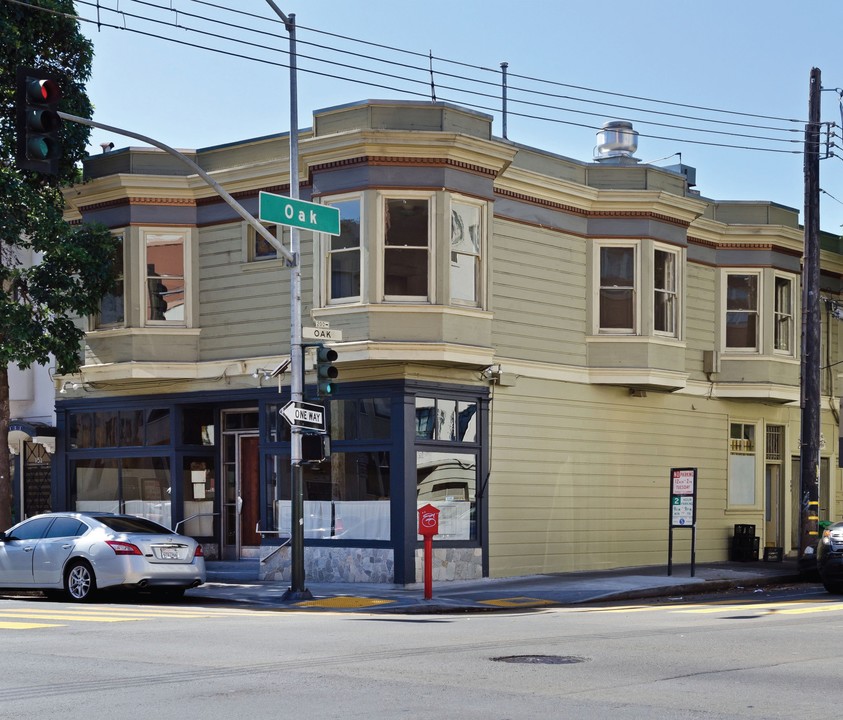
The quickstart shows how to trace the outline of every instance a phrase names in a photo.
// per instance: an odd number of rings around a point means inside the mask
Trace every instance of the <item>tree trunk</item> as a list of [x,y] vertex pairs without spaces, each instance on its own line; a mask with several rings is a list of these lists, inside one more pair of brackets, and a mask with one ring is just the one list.
[[8,367],[4,365],[0,369],[0,531],[8,529],[12,524],[12,509],[13,505],[12,490],[12,474],[11,455],[8,442],[10,419],[10,399]]

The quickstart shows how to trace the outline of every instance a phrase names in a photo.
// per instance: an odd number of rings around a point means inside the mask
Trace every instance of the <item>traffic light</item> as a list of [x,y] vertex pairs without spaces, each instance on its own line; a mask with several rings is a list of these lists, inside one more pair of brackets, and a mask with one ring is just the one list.
[[328,398],[333,395],[335,388],[334,380],[338,377],[338,370],[332,363],[337,360],[338,355],[336,351],[323,345],[316,346],[316,369],[317,393],[320,398]]
[[18,68],[15,102],[16,106],[16,130],[17,136],[15,161],[18,168],[48,174],[58,174],[58,162],[62,155],[62,149],[59,135],[62,124],[58,111],[58,103],[63,99],[57,76],[47,71],[31,68]]

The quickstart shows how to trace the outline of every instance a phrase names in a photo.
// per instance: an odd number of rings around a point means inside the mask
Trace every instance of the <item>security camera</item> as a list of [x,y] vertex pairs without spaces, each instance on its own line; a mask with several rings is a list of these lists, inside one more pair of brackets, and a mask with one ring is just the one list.
[[270,374],[270,378],[275,378],[284,373],[291,363],[290,359],[287,359],[277,366]]

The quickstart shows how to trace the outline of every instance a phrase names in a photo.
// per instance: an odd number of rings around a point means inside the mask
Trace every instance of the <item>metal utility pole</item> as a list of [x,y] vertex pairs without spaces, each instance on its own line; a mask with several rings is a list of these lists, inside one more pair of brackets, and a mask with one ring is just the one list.
[[818,539],[820,406],[821,329],[819,304],[820,284],[819,210],[820,109],[821,74],[819,69],[812,68],[810,77],[809,114],[805,132],[804,167],[804,252],[802,274],[802,306],[801,412],[800,499],[800,530],[799,569],[812,570],[815,566],[815,546]]
[[[293,426],[291,432],[291,584],[282,597],[286,602],[312,598],[312,594],[305,587],[302,449],[301,427]],[[300,232],[294,225],[291,229],[291,253],[293,258],[289,263],[291,269],[290,280],[290,305],[291,401],[300,403],[303,399],[304,371],[301,338],[301,277]],[[290,101],[290,198],[299,200],[297,89],[296,34],[295,14],[285,15],[272,0],[266,1],[283,22],[289,35]]]

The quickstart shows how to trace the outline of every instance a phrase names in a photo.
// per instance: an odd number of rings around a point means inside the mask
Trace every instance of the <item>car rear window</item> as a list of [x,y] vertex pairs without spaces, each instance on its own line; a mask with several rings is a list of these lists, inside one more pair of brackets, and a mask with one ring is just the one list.
[[136,517],[114,516],[96,516],[92,518],[117,532],[157,534],[173,534],[173,531],[144,518]]

